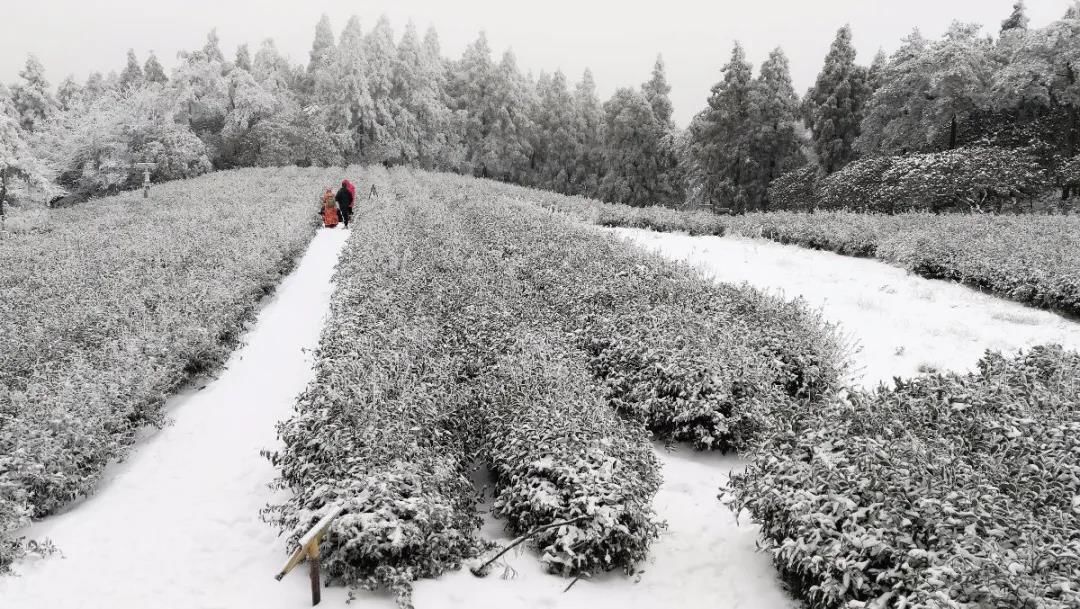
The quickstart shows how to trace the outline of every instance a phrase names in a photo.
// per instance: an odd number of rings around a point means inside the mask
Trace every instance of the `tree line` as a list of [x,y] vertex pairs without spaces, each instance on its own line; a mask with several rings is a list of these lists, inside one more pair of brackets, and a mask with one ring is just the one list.
[[[923,205],[927,193],[939,195],[934,209],[1028,196],[1056,184],[1065,196],[1080,190],[1080,74],[1073,58],[1080,57],[1080,2],[1044,29],[1029,29],[1022,0],[993,36],[976,26],[955,22],[940,40],[929,40],[914,31],[890,57],[880,51],[868,67],[858,64],[849,26],[839,29],[814,84],[802,97],[794,90],[786,55],[777,47],[755,71],[738,42],[701,110],[686,129],[675,126],[663,60],[659,56],[646,83],[620,88],[602,104],[588,69],[572,84],[562,72],[523,74],[509,50],[496,60],[483,33],[456,59],[444,58],[434,29],[421,36],[411,22],[399,39],[385,17],[366,32],[354,16],[336,37],[327,16],[318,21],[307,65],[293,65],[268,39],[254,52],[245,44],[227,59],[213,31],[202,48],[180,54],[170,73],[153,54],[141,62],[132,50],[121,72],[94,73],[82,84],[69,77],[53,90],[40,63],[31,55],[16,84],[0,87],[0,201],[14,184],[55,185],[76,193],[108,193],[134,185],[133,162],[156,162],[155,179],[185,178],[215,169],[273,165],[402,164],[462,173],[634,205],[706,205],[735,212],[838,206],[890,211]],[[951,182],[957,171],[967,177],[962,193]]]

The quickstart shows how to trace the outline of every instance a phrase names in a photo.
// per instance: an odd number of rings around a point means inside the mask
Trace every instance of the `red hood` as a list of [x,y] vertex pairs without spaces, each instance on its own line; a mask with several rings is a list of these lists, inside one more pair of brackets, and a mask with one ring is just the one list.
[[355,198],[356,189],[354,185],[348,180],[344,180],[342,184],[350,193]]

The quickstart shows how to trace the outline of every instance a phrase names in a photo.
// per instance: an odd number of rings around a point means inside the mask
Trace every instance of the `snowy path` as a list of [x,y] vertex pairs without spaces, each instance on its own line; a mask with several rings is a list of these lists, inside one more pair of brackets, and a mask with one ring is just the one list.
[[259,519],[259,510],[268,502],[274,469],[258,452],[276,445],[274,422],[289,416],[295,398],[311,378],[312,353],[304,351],[316,348],[331,294],[331,275],[347,231],[320,231],[292,274],[285,278],[217,380],[201,391],[171,400],[168,407],[176,423],[151,436],[136,448],[126,462],[110,467],[97,493],[64,513],[36,524],[26,533],[32,537],[50,537],[65,556],[16,564],[17,577],[0,577],[0,607],[7,609],[131,609],[299,608],[311,605],[307,581],[300,576],[279,584],[272,579],[285,557],[284,541]]
[[1038,344],[1056,342],[1071,348],[1080,348],[1080,324],[1051,313],[1004,300],[949,282],[925,279],[879,261],[842,256],[763,240],[732,237],[698,237],[633,229],[614,229],[614,233],[668,257],[689,262],[721,281],[743,282],[789,297],[802,296],[810,306],[821,309],[826,319],[840,323],[842,331],[862,347],[853,357],[857,367],[855,380],[871,386],[896,376],[913,376],[926,367],[959,371],[972,369],[986,348],[1008,352]]

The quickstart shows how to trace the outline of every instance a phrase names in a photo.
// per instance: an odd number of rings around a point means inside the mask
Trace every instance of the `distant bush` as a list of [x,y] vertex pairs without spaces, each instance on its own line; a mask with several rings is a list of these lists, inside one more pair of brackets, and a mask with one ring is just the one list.
[[817,183],[819,178],[816,167],[808,166],[784,174],[772,181],[768,188],[768,203],[771,210],[803,211],[812,210],[819,206],[818,200]]
[[1074,407],[1080,398],[1080,355],[1053,347],[1038,347],[1013,358],[990,353],[981,360],[977,374],[926,376],[870,393],[858,392],[824,406],[793,411],[787,426],[768,438],[743,474],[732,476],[731,507],[750,510],[779,569],[813,608],[890,606],[932,609],[942,607],[1021,607],[1061,609],[1080,607],[1080,538],[1080,412]]
[[1035,197],[1049,186],[1046,175],[1035,157],[1019,150],[988,147],[984,148],[972,147],[936,153],[898,157],[883,178],[883,185],[878,195],[880,203],[888,207],[877,211],[893,211],[925,210],[936,212],[951,210],[960,211],[1000,209],[1007,202]]
[[999,210],[1007,203],[1035,197],[1049,186],[1047,178],[1036,157],[1021,150],[987,147],[970,147],[941,152],[889,157],[871,157],[859,160],[820,181],[820,203],[823,209],[891,213],[910,211],[946,211]]
[[840,170],[821,179],[818,184],[820,208],[828,210],[881,211],[889,205],[882,200],[881,192],[886,173],[894,166],[894,157],[869,157],[852,162]]

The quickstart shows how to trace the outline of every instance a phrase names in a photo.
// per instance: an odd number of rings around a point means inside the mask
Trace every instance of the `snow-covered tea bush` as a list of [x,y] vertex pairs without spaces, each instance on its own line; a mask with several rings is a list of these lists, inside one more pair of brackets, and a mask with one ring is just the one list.
[[813,214],[786,213],[752,214],[729,220],[732,232],[851,255],[876,257],[922,276],[956,281],[1034,306],[1080,315],[1080,218],[1072,216],[1016,215],[937,215],[920,213],[900,214],[894,216],[845,212],[818,212]]
[[513,340],[507,352],[478,377],[483,429],[482,446],[496,480],[495,515],[507,518],[511,530],[522,534],[536,527],[562,522],[574,523],[538,532],[535,542],[548,569],[566,576],[618,569],[630,570],[647,555],[647,549],[659,531],[650,503],[660,485],[659,466],[644,430],[624,423],[607,405],[580,358],[542,335],[527,332]]
[[1016,607],[1060,609],[1080,607],[1080,412],[1080,355],[1054,347],[1038,347],[1013,357],[988,352],[974,374],[929,375],[870,392],[854,392],[825,406],[799,411],[754,455],[746,473],[732,477],[731,507],[748,510],[761,525],[764,544],[781,570],[813,608],[888,607],[937,608]]
[[104,465],[122,454],[141,425],[160,423],[165,396],[194,374],[223,361],[258,302],[275,284],[314,234],[313,200],[327,175],[323,171],[253,170],[223,173],[154,187],[148,200],[135,192],[37,216],[40,223],[0,235],[0,538],[0,570],[11,559],[12,534],[29,517],[41,517],[81,495],[91,492]]
[[589,368],[603,384],[613,406],[633,419],[642,421],[661,437],[692,442],[700,448],[730,450],[744,447],[766,426],[769,412],[788,399],[815,399],[829,392],[842,377],[844,357],[836,334],[802,304],[769,297],[749,287],[713,284],[685,267],[642,252],[625,243],[576,225],[562,216],[537,212],[534,206],[513,200],[514,191],[495,184],[464,181],[461,185],[501,204],[462,209],[488,246],[523,258],[516,271],[532,289],[553,323],[562,327],[589,356]]
[[492,467],[498,488],[497,510],[514,530],[575,519],[574,525],[542,532],[535,541],[548,568],[570,576],[631,566],[643,556],[658,530],[649,503],[658,486],[658,467],[644,431],[627,428],[606,405],[583,364],[555,356],[573,348],[556,333],[541,351],[510,348],[520,330],[537,319],[502,250],[489,249],[473,238],[462,215],[443,202],[444,187],[424,188],[406,172],[396,172],[385,191],[396,193],[394,202],[362,212],[339,265],[331,318],[321,344],[316,380],[299,401],[297,414],[278,428],[286,447],[270,457],[280,470],[279,487],[291,489],[294,497],[267,510],[268,517],[292,537],[301,536],[328,504],[342,503],[347,512],[333,523],[323,547],[324,564],[332,580],[369,589],[391,588],[402,606],[410,605],[411,582],[453,569],[482,548],[467,466],[479,457]]

